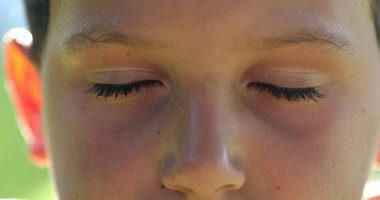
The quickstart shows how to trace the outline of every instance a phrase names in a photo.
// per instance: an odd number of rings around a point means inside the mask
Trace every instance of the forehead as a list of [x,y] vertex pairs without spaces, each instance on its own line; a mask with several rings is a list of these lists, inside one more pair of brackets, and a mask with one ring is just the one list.
[[203,48],[215,47],[220,49],[231,44],[243,46],[251,46],[245,38],[250,37],[255,43],[269,36],[285,35],[296,30],[306,30],[310,33],[314,31],[333,35],[337,35],[345,40],[352,40],[357,43],[363,36],[361,30],[372,26],[370,7],[368,0],[247,0],[231,1],[225,0],[187,1],[165,0],[160,1],[140,0],[111,0],[107,1],[99,0],[69,0],[65,1],[53,0],[51,11],[52,18],[51,28],[58,36],[54,37],[55,41],[63,44],[79,33],[96,32],[104,33],[109,32],[126,33],[153,40],[161,41],[169,46],[181,46]]
[[216,19],[223,20],[228,16],[243,17],[249,16],[250,20],[260,19],[260,21],[269,21],[274,19],[278,20],[281,19],[285,21],[290,19],[295,20],[306,20],[318,14],[319,18],[326,18],[330,20],[336,19],[342,17],[349,17],[359,10],[364,9],[369,12],[369,6],[370,4],[368,0],[270,0],[241,0],[237,1],[217,0],[211,0],[201,1],[197,0],[187,1],[165,0],[159,1],[141,0],[137,1],[133,0],[111,0],[107,1],[97,0],[68,0],[64,1],[56,0],[52,0],[52,11],[53,15],[61,11],[64,13],[71,13],[65,17],[73,18],[82,17],[82,19],[87,19],[91,16],[99,20],[104,20],[111,19],[116,22],[120,20],[127,20],[132,24],[133,22],[137,23],[148,20],[152,20],[157,22],[160,20],[168,20],[173,21],[185,19],[189,20],[187,23],[203,21],[207,16],[207,21],[212,21]]

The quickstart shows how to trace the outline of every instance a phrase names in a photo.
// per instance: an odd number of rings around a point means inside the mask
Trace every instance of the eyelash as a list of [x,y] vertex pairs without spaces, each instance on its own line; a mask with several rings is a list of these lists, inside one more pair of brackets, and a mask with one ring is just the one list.
[[104,84],[96,83],[90,88],[89,92],[97,97],[103,97],[106,99],[110,97],[114,97],[116,99],[119,97],[126,97],[131,93],[134,91],[139,92],[141,88],[145,88],[152,87],[158,85],[163,85],[160,81],[154,80],[144,80],[140,81],[137,81],[132,83],[126,84]]
[[[278,99],[285,99],[291,102],[302,101],[313,101],[317,102],[319,98],[320,99],[324,97],[319,91],[319,90],[313,87],[303,88],[284,88],[265,83],[251,83],[247,86],[250,88],[254,88],[261,92],[266,92],[272,95]],[[141,88],[148,87],[152,87],[156,85],[162,85],[161,81],[153,80],[144,80],[126,84],[104,84],[96,83],[90,88],[89,93],[93,94],[97,97],[103,97],[106,99],[110,97],[117,98],[121,96],[126,97],[133,91],[139,92]]]
[[312,101],[317,102],[319,98],[320,99],[324,98],[324,95],[320,93],[320,91],[316,88],[312,87],[304,88],[285,88],[276,86],[271,84],[263,83],[251,83],[247,86],[250,88],[254,88],[261,92],[266,92],[274,96],[275,98],[280,99],[285,99],[291,102],[304,101]]

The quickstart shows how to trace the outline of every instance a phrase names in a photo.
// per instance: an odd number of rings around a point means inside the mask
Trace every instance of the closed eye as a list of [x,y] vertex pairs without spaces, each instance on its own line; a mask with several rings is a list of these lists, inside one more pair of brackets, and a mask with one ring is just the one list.
[[150,88],[159,85],[163,85],[163,83],[157,80],[140,80],[142,81],[138,81],[126,84],[106,84],[96,83],[89,89],[88,93],[90,93],[96,96],[97,97],[103,97],[106,99],[112,97],[116,99],[119,97],[126,97],[135,91],[135,92],[139,92],[141,89],[146,88]]
[[249,83],[248,86],[249,88],[253,88],[261,92],[266,92],[278,99],[284,99],[290,102],[307,101],[312,101],[316,102],[320,99],[324,98],[324,95],[320,93],[320,92],[317,88],[313,87],[299,88],[289,88],[281,87],[266,83]]

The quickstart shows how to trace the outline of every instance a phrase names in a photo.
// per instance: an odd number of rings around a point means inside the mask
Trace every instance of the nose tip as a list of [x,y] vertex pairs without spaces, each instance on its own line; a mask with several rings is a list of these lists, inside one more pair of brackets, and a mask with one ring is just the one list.
[[196,158],[189,158],[175,163],[171,166],[166,166],[163,171],[162,182],[167,188],[187,195],[200,197],[210,197],[217,194],[219,195],[239,189],[244,185],[245,179],[244,173],[230,162],[226,156],[224,156],[220,159],[213,159],[206,156],[202,159]]

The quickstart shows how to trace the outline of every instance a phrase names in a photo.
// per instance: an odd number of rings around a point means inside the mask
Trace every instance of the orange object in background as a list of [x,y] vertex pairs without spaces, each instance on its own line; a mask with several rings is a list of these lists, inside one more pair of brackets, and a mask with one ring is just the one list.
[[[19,121],[22,128],[24,137],[31,146],[29,154],[32,161],[39,166],[46,166],[45,159],[46,155],[41,141],[43,141],[41,130],[40,118],[42,97],[42,92],[40,88],[40,81],[37,69],[29,59],[25,58],[25,53],[23,48],[14,38],[10,41],[6,41],[5,48],[5,69],[7,80],[7,84],[10,95],[13,100],[16,111],[19,113]],[[26,84],[29,87],[25,87]]]

